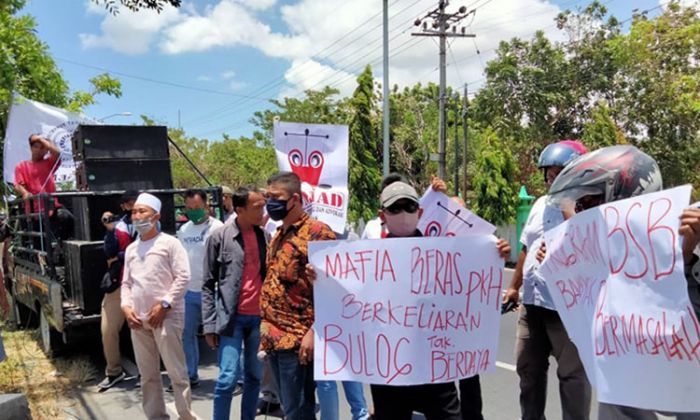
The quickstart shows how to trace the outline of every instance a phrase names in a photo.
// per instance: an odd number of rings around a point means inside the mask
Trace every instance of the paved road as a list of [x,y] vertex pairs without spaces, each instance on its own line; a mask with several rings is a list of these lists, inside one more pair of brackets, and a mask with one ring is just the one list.
[[[514,355],[515,333],[517,316],[514,312],[503,317],[499,334],[500,338],[497,367],[494,372],[482,376],[482,393],[484,401],[484,415],[487,420],[514,420],[519,418],[518,391],[518,379],[514,370],[515,359]],[[144,418],[140,405],[141,392],[133,387],[134,380],[124,382],[104,393],[98,393],[95,386],[86,387],[80,394],[85,410],[85,418],[122,420],[123,419],[135,420]],[[193,409],[197,415],[203,419],[211,419],[212,409],[213,390],[217,373],[215,354],[201,342],[202,361],[200,368],[201,386],[193,391]],[[556,363],[552,360],[549,377],[548,404],[545,416],[550,419],[560,419],[561,415],[555,371]],[[341,419],[351,419],[348,406],[343,403],[342,387],[338,387],[341,394]],[[240,419],[240,396],[234,397],[232,419]],[[166,394],[166,399],[173,418],[177,418],[171,396]],[[371,399],[368,387],[365,394],[369,404]]]

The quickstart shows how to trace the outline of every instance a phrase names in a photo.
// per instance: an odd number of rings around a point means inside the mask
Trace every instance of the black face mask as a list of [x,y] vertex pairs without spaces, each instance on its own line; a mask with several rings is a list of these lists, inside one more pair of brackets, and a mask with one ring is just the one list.
[[271,219],[275,221],[279,221],[284,219],[288,214],[290,210],[287,208],[288,200],[281,200],[271,198],[267,199],[266,206],[266,210]]

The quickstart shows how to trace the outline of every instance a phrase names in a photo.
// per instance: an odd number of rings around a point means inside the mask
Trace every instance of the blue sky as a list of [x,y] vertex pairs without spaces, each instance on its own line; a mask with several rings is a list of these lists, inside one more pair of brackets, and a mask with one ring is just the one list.
[[[144,11],[134,14],[123,8],[116,18],[88,0],[29,0],[23,12],[36,16],[39,37],[46,43],[72,89],[89,90],[88,79],[107,70],[122,81],[123,95],[119,100],[100,95],[99,102],[84,111],[96,119],[120,112],[132,112],[132,117],[115,116],[106,121],[118,124],[139,123],[141,113],[170,126],[177,126],[179,112],[181,125],[189,135],[217,140],[224,132],[234,137],[251,134],[254,128],[247,122],[255,110],[268,108],[267,99],[301,95],[304,89],[330,84],[345,93],[352,91],[355,76],[367,64],[373,64],[375,76],[381,79],[381,0],[252,0],[184,0],[182,9],[169,9],[160,14]],[[552,18],[562,9],[586,6],[590,1],[560,0],[464,0],[452,1],[451,8],[463,4],[476,9],[475,16],[464,21],[478,38],[455,40],[448,54],[448,83],[457,87],[468,81],[475,88],[483,81],[483,64],[490,59],[499,41],[517,36],[528,37],[541,28],[556,39],[564,36],[553,27]],[[431,39],[411,37],[412,21],[436,4],[437,0],[390,0],[390,83],[402,86],[437,81],[437,46]],[[634,8],[641,10],[659,6],[659,0],[604,0],[612,13],[621,19],[629,18]]]

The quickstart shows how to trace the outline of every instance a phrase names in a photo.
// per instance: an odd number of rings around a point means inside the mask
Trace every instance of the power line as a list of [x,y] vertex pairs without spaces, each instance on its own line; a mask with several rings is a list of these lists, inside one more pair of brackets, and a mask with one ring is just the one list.
[[[300,89],[290,97],[296,97],[302,94],[307,90],[322,84],[333,87],[350,77],[356,77],[352,74],[343,76],[341,72],[346,72],[361,71],[366,63],[362,64],[359,69],[355,70],[353,66],[367,57],[373,52],[381,49],[381,45],[377,43],[377,47],[374,48],[353,61],[336,69],[334,73],[321,79],[311,87]],[[248,101],[242,99],[228,104],[214,112],[207,115],[190,120],[190,124],[196,121],[198,124],[215,119],[219,119],[218,115],[233,114],[243,109],[243,104]],[[354,50],[349,54],[344,55],[342,58],[335,60],[337,65],[341,63],[346,59],[352,56],[364,47],[360,45],[358,50]],[[280,81],[263,90],[263,92],[268,92],[278,86],[283,85],[286,81],[283,76]],[[390,32],[395,32],[414,19],[409,19],[396,26]],[[392,19],[419,2],[416,1],[395,14]],[[391,42],[408,31],[410,26],[391,38]],[[482,4],[475,7],[481,8],[493,0],[487,0]],[[379,26],[377,26],[364,33],[367,34]],[[478,0],[471,4],[476,4],[484,0]],[[334,80],[334,77],[340,77],[340,80]],[[299,70],[303,65],[293,71]]]
[[[322,53],[328,50],[328,47],[310,56],[308,61],[281,76],[272,79],[257,89],[254,93],[262,93],[267,92],[286,83],[286,77],[300,73],[310,62],[312,57],[328,59],[332,54],[344,50],[344,45],[349,45],[365,36],[381,26],[381,22],[380,24],[371,28],[352,40],[345,43],[332,51],[325,54],[325,56],[321,56]],[[185,122],[190,124],[196,121],[205,120],[210,120],[213,115],[220,114],[246,101],[240,100],[228,104],[202,116],[194,118]],[[338,44],[341,40],[345,40],[347,36],[363,26],[375,17],[381,15],[380,11],[344,35],[339,38],[330,46]],[[399,11],[390,18],[390,20],[395,18],[421,1],[417,0]],[[358,49],[338,60],[331,60],[338,62],[362,50],[362,45]],[[392,5],[396,4],[400,0],[396,0]]]
[[203,88],[172,82],[164,81],[127,73],[106,68],[78,62],[73,60],[55,56],[54,58],[57,60],[78,66],[98,70],[111,74],[133,79],[167,86],[213,94],[242,98],[249,100],[269,101],[270,98],[249,95],[239,94]]
[[[211,130],[194,137],[205,137],[211,134],[222,132],[235,127],[239,125],[244,124],[249,121],[250,117],[246,117],[245,119],[238,120],[235,122],[214,130]],[[396,52],[390,55],[390,57],[400,54],[405,51],[419,44],[426,39],[420,39],[415,42],[414,43],[414,39],[409,39],[398,47]],[[334,83],[336,85],[340,84],[350,78],[356,77],[354,74],[346,74],[343,78],[339,80]],[[307,90],[313,90],[321,81],[320,81],[315,84],[307,89],[303,89],[302,93]],[[412,44],[402,49],[400,48],[411,42]],[[376,64],[376,59],[375,61],[370,64]],[[295,96],[290,97],[295,99]],[[325,86],[331,86],[330,84]]]

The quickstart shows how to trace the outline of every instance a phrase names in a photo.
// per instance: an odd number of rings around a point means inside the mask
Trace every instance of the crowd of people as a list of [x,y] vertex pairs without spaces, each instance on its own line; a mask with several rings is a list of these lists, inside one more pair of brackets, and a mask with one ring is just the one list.
[[[309,263],[308,242],[358,238],[347,230],[337,233],[305,212],[300,178],[292,172],[281,172],[269,178],[264,190],[254,186],[223,188],[224,222],[212,217],[206,191],[189,189],[184,198],[186,221],[174,237],[160,231],[161,203],[154,195],[129,191],[121,198],[122,215],[103,214],[102,220],[107,231],[104,247],[112,277],[118,280],[118,287],[105,294],[102,305],[102,339],[107,366],[101,388],[108,389],[125,378],[119,351],[119,332],[126,321],[130,329],[142,390],[144,412],[149,419],[167,418],[159,361],[166,367],[179,418],[186,420],[196,418],[191,408],[191,390],[199,386],[199,327],[207,346],[217,352],[219,373],[214,390],[213,419],[230,419],[232,399],[241,389],[241,418],[249,420],[280,406],[287,420],[316,419],[317,397],[321,420],[339,419],[339,402],[336,382],[314,380],[314,309],[313,286],[317,275]],[[592,389],[577,350],[558,314],[539,268],[546,253],[543,234],[579,212],[598,205],[660,190],[663,184],[657,162],[633,146],[613,146],[589,152],[581,142],[568,140],[548,145],[538,161],[550,193],[535,202],[520,239],[522,246],[511,283],[503,297],[503,303],[519,307],[516,346],[522,420],[544,420],[550,354],[556,360],[563,419],[590,419]],[[410,386],[370,385],[371,405],[365,397],[362,383],[342,381],[353,419],[410,419],[415,410],[429,419],[483,419],[479,376],[458,381]],[[422,213],[419,195],[408,179],[393,173],[382,180],[378,218],[367,223],[362,239],[422,237],[417,227]],[[699,261],[693,251],[700,240],[700,210],[691,207],[682,213],[681,228],[689,296],[700,318],[700,293],[694,267]],[[54,154],[49,142],[30,138],[30,145],[52,155],[36,168],[24,163],[17,177],[18,190],[29,195],[47,191],[48,183],[28,180],[26,176],[45,176]],[[653,411],[601,403],[597,411],[600,419],[644,419],[657,417]],[[507,259],[512,248],[506,240],[496,242],[500,257]],[[433,178],[431,189],[446,192],[444,181]],[[700,419],[700,413],[683,413],[677,418]]]

